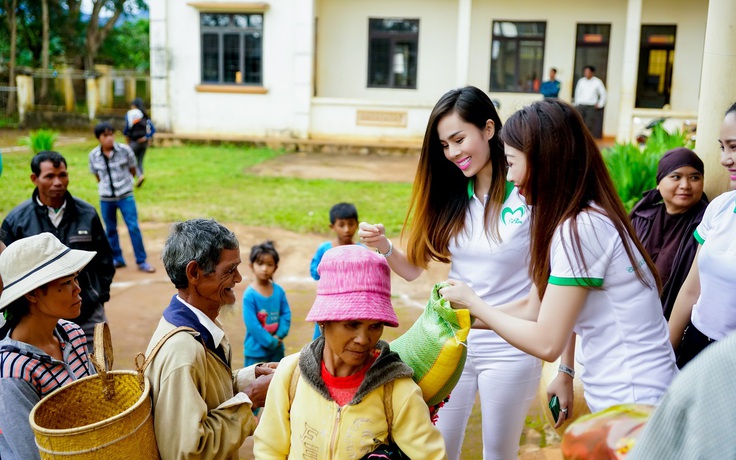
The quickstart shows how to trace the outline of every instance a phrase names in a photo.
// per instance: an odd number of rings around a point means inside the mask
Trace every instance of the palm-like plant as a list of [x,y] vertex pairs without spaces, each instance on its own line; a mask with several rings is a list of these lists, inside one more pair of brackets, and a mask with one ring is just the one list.
[[30,147],[34,154],[44,151],[53,150],[54,143],[58,137],[59,133],[56,131],[48,129],[42,129],[35,131],[31,131],[28,136],[19,139],[19,144]]

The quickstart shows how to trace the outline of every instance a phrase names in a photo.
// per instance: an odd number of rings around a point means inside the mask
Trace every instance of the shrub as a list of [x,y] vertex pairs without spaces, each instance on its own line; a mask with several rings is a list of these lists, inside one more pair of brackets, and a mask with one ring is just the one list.
[[658,162],[662,155],[669,150],[679,147],[692,148],[692,142],[686,133],[679,130],[670,133],[663,128],[662,122],[654,126],[642,149],[636,143],[617,143],[612,147],[603,150],[604,159],[619,196],[628,213],[641,198],[644,192],[656,187],[656,177]]
[[59,133],[55,131],[47,129],[42,129],[30,132],[29,136],[20,138],[19,140],[19,144],[28,146],[32,150],[34,154],[44,151],[52,150]]

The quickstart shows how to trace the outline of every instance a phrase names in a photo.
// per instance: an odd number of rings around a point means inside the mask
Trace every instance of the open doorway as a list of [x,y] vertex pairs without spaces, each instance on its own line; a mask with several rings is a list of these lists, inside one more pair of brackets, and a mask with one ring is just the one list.
[[637,108],[655,108],[659,109],[670,103],[673,64],[674,60],[676,29],[676,25],[642,25],[637,86],[635,104]]
[[[611,24],[577,24],[577,32],[574,71],[574,76],[573,93],[576,84],[583,75],[583,69],[587,66],[591,66],[595,68],[595,76],[601,79],[604,85],[607,86],[607,72],[610,38]],[[597,138],[602,137],[603,117],[604,110],[599,110],[600,114],[595,119],[594,126],[590,126],[592,135]]]

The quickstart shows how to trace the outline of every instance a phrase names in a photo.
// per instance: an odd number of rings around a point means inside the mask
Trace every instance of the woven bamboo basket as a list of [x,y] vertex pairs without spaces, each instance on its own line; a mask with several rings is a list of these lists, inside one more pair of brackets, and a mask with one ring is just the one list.
[[51,393],[34,407],[29,416],[41,459],[89,460],[102,458],[106,460],[141,459],[160,459],[155,437],[150,394],[150,384],[143,374],[148,361],[139,366],[138,356],[136,362],[137,371],[109,371],[112,367],[112,350],[109,331],[106,324],[102,323],[95,328],[95,353],[91,358],[99,374],[80,379]]

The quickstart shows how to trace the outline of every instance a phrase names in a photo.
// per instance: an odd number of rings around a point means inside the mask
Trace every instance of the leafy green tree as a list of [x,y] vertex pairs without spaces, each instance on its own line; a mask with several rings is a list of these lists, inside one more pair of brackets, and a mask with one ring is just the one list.
[[150,65],[149,36],[149,19],[139,19],[138,21],[132,22],[126,22],[113,29],[107,39],[100,48],[97,59],[101,62],[108,62],[116,68],[134,69],[142,71],[147,71]]
[[[100,48],[115,26],[119,18],[124,14],[129,15],[134,9],[148,9],[145,0],[91,0],[93,5],[92,13],[86,25],[86,34],[84,60],[84,66],[86,70],[93,70],[95,59]],[[100,14],[103,8],[107,9],[113,13],[111,17],[107,18],[103,25],[100,19]],[[70,2],[82,0],[67,0]]]

